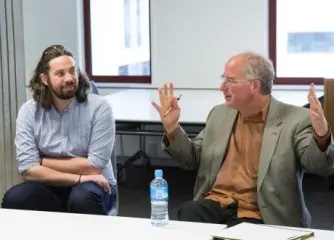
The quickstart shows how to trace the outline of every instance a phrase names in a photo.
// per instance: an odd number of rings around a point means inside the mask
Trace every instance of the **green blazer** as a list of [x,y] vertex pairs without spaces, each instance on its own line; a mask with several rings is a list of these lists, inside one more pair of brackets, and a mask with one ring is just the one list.
[[[332,154],[334,148],[332,144],[323,153],[317,146],[314,137],[308,109],[294,106],[283,103],[271,98],[268,115],[266,122],[261,150],[257,186],[257,201],[264,223],[269,224],[299,227],[311,227],[311,218],[305,203],[302,188],[302,181],[304,170],[320,175],[328,175],[333,170],[334,162]],[[179,162],[181,167],[189,170],[198,169],[194,190],[194,200],[202,198],[212,188],[218,172],[221,168],[232,130],[237,115],[237,111],[222,104],[217,106],[212,109],[207,119],[206,126],[195,139],[190,140],[185,131],[181,128],[174,141],[167,145],[164,138],[162,144],[167,153]]]

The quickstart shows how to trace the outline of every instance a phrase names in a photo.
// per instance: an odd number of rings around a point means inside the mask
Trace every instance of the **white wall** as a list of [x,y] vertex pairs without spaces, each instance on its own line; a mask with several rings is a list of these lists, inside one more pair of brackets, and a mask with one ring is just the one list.
[[164,82],[173,81],[178,88],[217,88],[220,82],[219,78],[223,71],[224,63],[233,55],[241,51],[254,51],[268,57],[268,0],[252,0],[249,4],[242,0],[170,0],[166,1],[156,0],[151,0],[151,29],[152,65],[152,85],[159,88]]
[[[156,0],[151,0],[151,28],[152,68],[152,87],[159,87],[163,83],[169,81],[175,82],[177,87],[192,88],[217,88],[219,84],[219,77],[222,72],[224,64],[228,57],[237,52],[247,50],[256,51],[266,56],[268,55],[268,0],[253,0],[251,4],[247,4],[242,0],[170,0],[166,1]],[[44,48],[53,44],[63,44],[73,52],[80,67],[84,69],[84,50],[82,0],[28,0],[23,2],[24,35],[25,45],[26,78],[29,79]],[[102,95],[116,91],[104,84],[101,88]]]
[[25,64],[26,80],[28,82],[44,49],[50,45],[57,44],[61,44],[67,47],[74,55],[80,67],[84,69],[84,47],[82,13],[82,0],[32,0],[24,1],[22,0],[23,10],[23,19],[25,50]]

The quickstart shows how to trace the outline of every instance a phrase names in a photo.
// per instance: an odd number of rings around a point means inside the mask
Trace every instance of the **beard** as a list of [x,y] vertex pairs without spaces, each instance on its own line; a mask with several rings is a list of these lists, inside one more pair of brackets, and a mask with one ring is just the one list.
[[52,84],[49,78],[48,77],[47,83],[48,81],[48,86],[52,94],[62,100],[68,100],[74,97],[78,89],[78,85],[75,81],[67,82],[66,84],[57,86],[52,85]]

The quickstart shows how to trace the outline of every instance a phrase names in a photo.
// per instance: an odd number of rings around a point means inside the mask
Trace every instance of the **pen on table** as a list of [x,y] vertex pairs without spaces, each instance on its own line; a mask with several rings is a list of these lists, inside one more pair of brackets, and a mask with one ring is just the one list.
[[[166,117],[172,109],[172,106],[171,109],[170,107],[164,115],[164,117]],[[177,99],[177,101],[179,101],[182,95],[181,93],[180,95]]]

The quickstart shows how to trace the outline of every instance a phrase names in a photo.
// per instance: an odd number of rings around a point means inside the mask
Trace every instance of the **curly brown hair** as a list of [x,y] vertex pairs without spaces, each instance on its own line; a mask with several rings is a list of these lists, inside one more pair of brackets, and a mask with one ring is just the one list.
[[[29,87],[32,92],[33,99],[40,104],[43,108],[50,109],[53,104],[53,99],[52,94],[48,86],[44,85],[40,78],[41,74],[49,75],[49,62],[53,59],[62,56],[69,56],[73,58],[73,54],[69,51],[62,45],[53,45],[48,47],[44,50],[36,67],[33,76],[30,81]],[[78,69],[78,88],[75,94],[76,99],[79,103],[84,102],[87,100],[88,93],[90,88],[89,80],[87,75]]]

